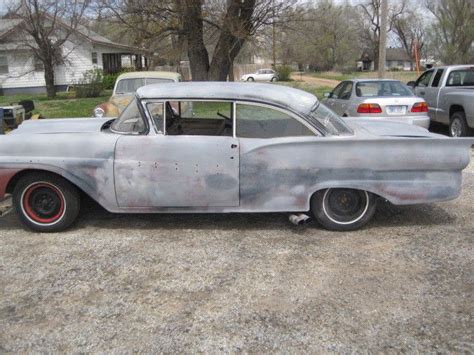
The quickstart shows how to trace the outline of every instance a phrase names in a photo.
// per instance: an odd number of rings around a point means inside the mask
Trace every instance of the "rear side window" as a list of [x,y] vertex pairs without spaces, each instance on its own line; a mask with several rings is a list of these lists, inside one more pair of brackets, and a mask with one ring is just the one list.
[[279,110],[257,105],[241,104],[237,104],[236,112],[237,122],[236,132],[238,137],[245,138],[269,138],[286,137],[311,136],[315,135],[309,128],[292,116]]
[[368,81],[366,82],[358,82],[356,85],[356,95],[359,97],[388,97],[413,96],[413,93],[404,85],[400,82],[396,81]]
[[442,76],[444,72],[444,69],[438,69],[433,79],[433,81],[431,85],[433,87],[438,87]]
[[469,68],[457,70],[453,70],[449,75],[446,84],[446,86],[474,86],[474,67],[470,68]]

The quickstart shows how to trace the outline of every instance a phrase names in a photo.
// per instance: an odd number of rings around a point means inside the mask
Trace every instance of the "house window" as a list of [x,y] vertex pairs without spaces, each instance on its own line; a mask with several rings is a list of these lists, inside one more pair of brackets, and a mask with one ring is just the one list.
[[92,55],[92,64],[98,64],[98,56],[97,52],[92,52],[91,57]]
[[7,74],[9,73],[8,62],[8,58],[5,56],[0,56],[0,74]]
[[44,70],[44,65],[42,61],[37,57],[34,57],[34,70],[38,72]]

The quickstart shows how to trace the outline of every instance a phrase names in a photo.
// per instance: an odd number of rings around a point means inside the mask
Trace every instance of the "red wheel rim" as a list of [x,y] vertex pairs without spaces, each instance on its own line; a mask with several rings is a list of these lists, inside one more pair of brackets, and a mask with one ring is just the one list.
[[22,204],[24,211],[29,219],[36,223],[45,224],[50,224],[56,222],[63,217],[65,209],[65,201],[62,192],[55,186],[51,184],[43,182],[35,183],[27,187],[23,193]]

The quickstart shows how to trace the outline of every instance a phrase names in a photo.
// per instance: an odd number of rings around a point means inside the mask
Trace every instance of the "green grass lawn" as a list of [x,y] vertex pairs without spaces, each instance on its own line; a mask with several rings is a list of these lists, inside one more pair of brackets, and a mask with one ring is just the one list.
[[276,85],[282,85],[291,87],[306,91],[314,95],[320,99],[320,100],[324,97],[324,93],[331,92],[333,88],[334,87],[328,86],[316,86],[306,83],[298,81],[291,81],[287,82],[277,82]]
[[91,117],[95,106],[108,100],[111,94],[111,91],[104,91],[99,97],[93,98],[81,98],[77,99],[72,97],[70,93],[58,93],[57,97],[51,100],[44,94],[28,94],[5,96],[0,96],[0,105],[4,105],[15,104],[22,100],[33,100],[35,105],[35,109],[34,113],[38,113],[47,118],[62,118],[85,117]]

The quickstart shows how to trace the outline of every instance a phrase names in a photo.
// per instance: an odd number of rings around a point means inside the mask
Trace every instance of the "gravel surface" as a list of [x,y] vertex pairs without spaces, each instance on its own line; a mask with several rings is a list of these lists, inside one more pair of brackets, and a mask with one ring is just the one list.
[[365,230],[349,233],[326,232],[314,225],[293,227],[284,214],[237,215],[112,215],[96,207],[89,207],[72,230],[59,234],[36,234],[23,230],[13,213],[0,217],[0,352],[132,352],[320,352],[474,352],[474,346],[474,203],[474,168],[472,164],[464,175],[464,192],[458,200],[439,204],[402,207],[381,203],[374,220]]

